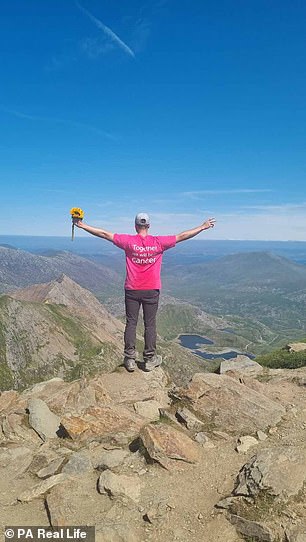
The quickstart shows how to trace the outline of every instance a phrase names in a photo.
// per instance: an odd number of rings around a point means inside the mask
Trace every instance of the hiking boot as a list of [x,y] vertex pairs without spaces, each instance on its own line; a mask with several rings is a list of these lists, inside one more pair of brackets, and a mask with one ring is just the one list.
[[151,358],[148,358],[144,360],[144,371],[148,372],[161,365],[162,361],[162,357],[159,355],[155,355]]
[[127,371],[130,372],[134,372],[136,368],[136,363],[134,359],[130,358],[124,358],[124,365]]

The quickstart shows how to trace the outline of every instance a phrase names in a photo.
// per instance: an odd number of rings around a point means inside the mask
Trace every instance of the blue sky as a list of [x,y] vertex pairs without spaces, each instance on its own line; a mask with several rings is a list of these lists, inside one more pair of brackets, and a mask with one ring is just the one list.
[[11,0],[1,6],[2,28],[0,37],[1,69],[0,109],[1,199],[0,234],[70,235],[69,209],[73,206],[83,207],[88,223],[121,232],[133,230],[133,218],[138,211],[147,211],[152,217],[152,233],[175,233],[199,224],[207,217],[216,216],[217,227],[201,236],[212,239],[306,239],[306,158],[305,147],[306,125],[306,3],[298,0],[228,0],[188,2],[184,0],[96,0],[64,1]]

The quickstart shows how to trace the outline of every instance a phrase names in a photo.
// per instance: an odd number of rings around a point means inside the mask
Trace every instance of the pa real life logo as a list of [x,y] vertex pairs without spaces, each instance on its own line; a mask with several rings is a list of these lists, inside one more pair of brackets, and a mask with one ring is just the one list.
[[12,528],[8,527],[5,530],[5,536],[6,540],[12,540],[13,538],[18,540],[33,539],[46,539],[69,540],[85,540],[89,538],[89,534],[94,534],[94,527],[89,527],[85,529],[81,527],[68,527],[60,528],[56,530],[52,530],[41,527],[16,527]]

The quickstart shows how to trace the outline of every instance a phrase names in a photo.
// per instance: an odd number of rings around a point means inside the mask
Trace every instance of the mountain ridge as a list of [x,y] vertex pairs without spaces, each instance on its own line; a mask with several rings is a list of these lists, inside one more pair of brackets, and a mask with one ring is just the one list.
[[273,253],[267,252],[251,252],[247,253],[240,253],[224,256],[209,262],[197,263],[188,266],[188,271],[184,266],[174,265],[168,269],[170,275],[178,277],[184,276],[184,281],[191,278],[204,281],[211,281],[215,284],[222,285],[248,284],[249,285],[255,284],[259,286],[264,284],[269,285],[276,284],[283,287],[294,284],[299,285],[300,281],[306,288],[306,266],[293,262],[288,259]]
[[25,289],[0,296],[0,388],[21,387],[27,384],[55,376],[72,378],[84,373],[92,374],[98,370],[112,370],[117,367],[121,360],[121,348],[124,326],[106,310],[91,292],[83,288],[68,277],[62,275],[59,279],[46,284],[33,285]]
[[82,323],[86,325],[100,340],[108,340],[113,341],[113,335],[119,333],[122,340],[122,334],[125,326],[117,319],[112,316],[107,310],[90,291],[84,288],[64,274],[63,273],[60,277],[48,283],[35,284],[23,289],[8,293],[9,296],[20,301],[27,301],[33,303],[41,303],[48,304],[63,305],[68,308],[72,316],[82,316]]
[[13,289],[27,287],[34,283],[41,283],[48,282],[55,279],[63,273],[67,275],[82,286],[95,292],[104,295],[114,291],[118,291],[122,281],[120,275],[115,271],[105,266],[69,252],[62,252],[59,254],[51,256],[39,256],[23,250],[0,247],[0,292],[6,292]]

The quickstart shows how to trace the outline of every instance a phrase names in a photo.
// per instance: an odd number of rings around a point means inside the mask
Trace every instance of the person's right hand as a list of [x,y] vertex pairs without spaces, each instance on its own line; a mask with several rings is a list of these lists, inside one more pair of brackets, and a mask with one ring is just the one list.
[[210,218],[204,222],[203,225],[205,229],[213,228],[215,226],[216,220],[215,218]]

